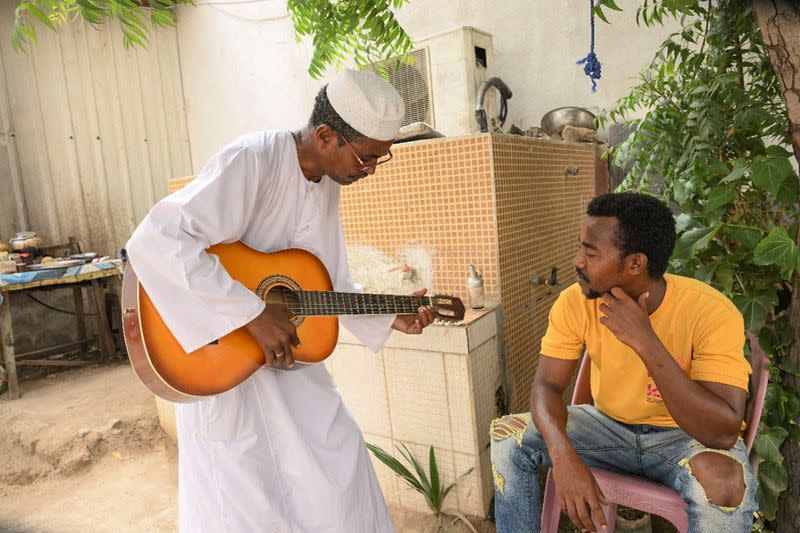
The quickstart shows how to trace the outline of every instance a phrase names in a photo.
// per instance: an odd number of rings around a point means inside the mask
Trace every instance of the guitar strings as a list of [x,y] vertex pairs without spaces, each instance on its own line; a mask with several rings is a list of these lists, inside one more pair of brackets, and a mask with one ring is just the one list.
[[292,292],[298,296],[298,301],[287,304],[287,310],[299,316],[307,316],[359,314],[416,314],[418,307],[433,304],[430,296],[415,296],[351,293],[328,291],[301,290]]

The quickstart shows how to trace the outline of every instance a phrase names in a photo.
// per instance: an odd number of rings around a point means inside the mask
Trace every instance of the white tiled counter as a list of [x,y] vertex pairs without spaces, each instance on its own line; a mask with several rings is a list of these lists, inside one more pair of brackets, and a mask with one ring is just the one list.
[[[394,445],[405,444],[428,472],[428,446],[434,446],[438,467],[445,484],[474,466],[473,473],[461,480],[448,496],[443,507],[482,517],[487,515],[493,491],[489,449],[489,424],[497,413],[495,392],[501,384],[501,343],[498,336],[502,329],[502,308],[497,304],[489,304],[485,309],[478,311],[469,310],[463,322],[453,325],[432,324],[420,335],[405,335],[394,331],[382,351],[375,355],[342,327],[336,352],[325,362],[338,384],[344,399],[362,430],[366,441],[377,445],[399,458]],[[373,456],[373,461],[387,502],[421,511],[428,510],[425,499]]]

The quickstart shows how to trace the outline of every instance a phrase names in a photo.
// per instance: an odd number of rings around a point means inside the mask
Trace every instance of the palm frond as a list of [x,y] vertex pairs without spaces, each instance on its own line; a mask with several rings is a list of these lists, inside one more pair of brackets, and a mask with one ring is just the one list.
[[367,443],[367,448],[382,462],[403,479],[413,488],[423,495],[430,509],[437,515],[441,514],[444,501],[447,495],[458,482],[472,472],[475,468],[470,468],[446,487],[442,485],[441,478],[433,446],[429,447],[429,473],[426,473],[422,465],[411,453],[404,443],[395,447],[406,462],[413,468],[414,473],[397,459],[381,448],[373,444]]

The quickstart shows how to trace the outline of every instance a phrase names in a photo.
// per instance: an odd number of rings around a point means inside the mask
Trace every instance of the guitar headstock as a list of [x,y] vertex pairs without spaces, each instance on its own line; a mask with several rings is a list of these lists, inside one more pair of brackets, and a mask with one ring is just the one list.
[[465,308],[460,298],[448,295],[435,295],[430,297],[430,301],[436,313],[438,319],[449,322],[454,322],[463,320],[465,313]]

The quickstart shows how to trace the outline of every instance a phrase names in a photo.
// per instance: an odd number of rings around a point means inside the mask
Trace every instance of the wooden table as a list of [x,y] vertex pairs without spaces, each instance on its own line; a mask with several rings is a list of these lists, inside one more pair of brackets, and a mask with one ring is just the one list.
[[[20,365],[35,365],[62,366],[88,364],[83,361],[62,361],[46,359],[28,359],[35,356],[80,347],[85,351],[90,340],[86,336],[85,316],[83,303],[82,288],[91,289],[91,296],[95,303],[98,334],[97,341],[101,353],[107,358],[113,356],[116,350],[110,326],[107,319],[105,300],[106,284],[121,277],[121,271],[117,268],[106,269],[83,273],[74,276],[57,278],[0,286],[3,301],[0,305],[0,338],[9,388],[9,399],[19,398],[19,386],[17,374],[17,358]],[[16,293],[20,294],[33,291],[70,287],[73,291],[78,339],[74,342],[23,353],[15,353],[12,325],[12,314],[11,295]]]

